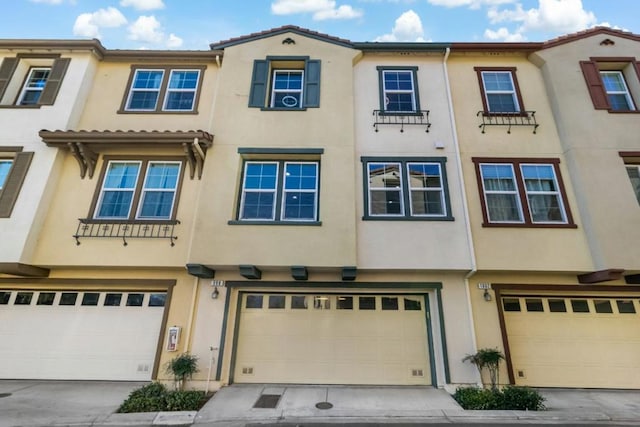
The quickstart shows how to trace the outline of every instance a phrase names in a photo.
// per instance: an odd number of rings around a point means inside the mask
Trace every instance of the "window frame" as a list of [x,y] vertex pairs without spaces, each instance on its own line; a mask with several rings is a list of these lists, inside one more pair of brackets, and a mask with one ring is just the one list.
[[[136,222],[137,223],[162,223],[175,221],[178,208],[182,185],[183,185],[185,169],[185,159],[173,156],[108,156],[104,155],[100,174],[88,215],[88,220],[95,222],[122,223]],[[143,198],[146,191],[144,187],[149,170],[149,166],[154,163],[164,163],[179,164],[179,168],[170,217],[164,218],[140,217],[142,206]],[[140,165],[136,179],[135,187],[132,189],[133,193],[127,218],[113,217],[102,217],[98,216],[98,212],[102,204],[102,199],[105,181],[109,170],[109,165],[113,163],[137,163]]]
[[[589,60],[580,61],[579,65],[586,83],[588,92],[595,110],[606,110],[610,113],[621,114],[636,114],[640,113],[640,106],[638,102],[640,101],[640,62],[634,57],[590,57]],[[628,100],[633,108],[629,110],[614,110],[611,104],[602,77],[602,72],[619,72],[622,76],[622,78],[628,92]]]
[[[418,79],[418,71],[419,67],[415,66],[377,66],[378,75],[379,97],[379,104],[380,114],[385,115],[421,115]],[[412,96],[413,110],[401,111],[395,111],[387,110],[387,98],[386,94],[392,90],[386,90],[385,81],[385,74],[388,72],[406,72],[411,74],[412,88],[411,92]],[[401,91],[392,91],[395,93],[406,93],[409,91]]]
[[[296,69],[273,69],[272,72],[270,96],[269,105],[271,109],[301,109],[303,104],[304,88],[304,70]],[[287,73],[290,75],[291,73],[300,74],[301,79],[300,89],[280,89],[276,88],[277,75]],[[276,103],[276,93],[297,93],[296,104],[290,107],[286,106],[280,107],[275,105]],[[292,94],[287,96],[293,96]]]
[[22,147],[0,147],[0,160],[5,161],[10,161],[11,165],[0,189],[0,218],[9,218],[20,194],[21,189],[29,169],[34,153],[32,152],[24,152]]
[[[537,228],[576,228],[568,201],[567,194],[559,167],[560,159],[554,158],[485,158],[473,157],[472,160],[474,164],[483,218],[483,227],[514,227]],[[517,200],[519,204],[522,221],[489,221],[488,206],[482,173],[481,166],[490,164],[510,165],[514,174],[514,179],[516,184]],[[527,165],[543,165],[552,167],[557,188],[559,206],[563,209],[565,222],[534,222],[532,216],[529,200],[529,193],[526,188],[522,167]]]
[[[27,73],[25,80],[20,91],[20,93],[16,102],[16,105],[21,106],[29,106],[38,104],[50,75],[51,75],[52,67],[38,66],[32,66]],[[33,78],[33,74],[40,71],[44,71],[48,71],[46,77],[42,86],[30,86]],[[25,103],[25,98],[29,92],[39,92],[37,99],[33,102]]]
[[[517,77],[517,67],[473,67],[477,74],[478,81],[483,107],[483,114],[486,116],[511,116],[526,115],[526,110]],[[496,112],[490,111],[488,97],[487,98],[488,93],[485,86],[484,77],[484,73],[509,73],[514,87],[514,91],[513,95],[515,104],[519,111],[511,112]]]
[[[450,199],[448,180],[445,166],[447,161],[447,157],[395,157],[378,156],[374,157],[361,157],[363,176],[363,199],[364,203],[362,220],[407,221],[453,221]],[[400,179],[401,186],[400,191],[401,213],[397,214],[372,214],[371,209],[371,191],[368,168],[369,164],[396,164],[400,165],[401,174]],[[443,214],[439,215],[433,214],[414,214],[411,193],[412,191],[409,176],[409,164],[434,164],[438,165],[440,174],[440,188],[441,194],[440,198],[443,210]]]
[[619,152],[619,155],[622,159],[624,163],[626,175],[631,186],[631,190],[635,195],[640,207],[640,188],[638,189],[635,188],[631,177],[629,174],[629,169],[636,169],[640,176],[640,152]]
[[[124,96],[118,114],[198,114],[199,101],[204,77],[204,73],[207,67],[206,65],[188,65],[182,66],[170,65],[166,66],[146,65],[132,65]],[[189,71],[198,73],[196,87],[193,91],[194,97],[192,108],[188,110],[172,109],[167,108],[168,96],[170,92],[181,91],[185,90],[170,89],[169,84],[174,71]],[[133,109],[128,106],[135,91],[152,91],[145,89],[134,89],[133,86],[139,71],[157,71],[162,72],[162,77],[159,88],[157,89],[158,95],[154,109]]]
[[[625,77],[622,71],[616,70],[601,70],[600,75],[603,81],[603,86],[611,107],[615,111],[635,111],[636,107],[627,84]],[[605,80],[604,75],[608,74],[619,76],[619,81],[622,85],[624,89],[623,91],[611,91],[606,88]],[[627,109],[617,109],[613,107],[611,100],[611,96],[615,95],[623,95],[627,105]]]
[[8,168],[6,170],[6,174],[4,175],[0,175],[0,193],[1,193],[11,173],[12,168],[15,161],[13,157],[6,157],[1,154],[0,155],[0,174],[2,171],[1,165],[4,164],[8,164]]

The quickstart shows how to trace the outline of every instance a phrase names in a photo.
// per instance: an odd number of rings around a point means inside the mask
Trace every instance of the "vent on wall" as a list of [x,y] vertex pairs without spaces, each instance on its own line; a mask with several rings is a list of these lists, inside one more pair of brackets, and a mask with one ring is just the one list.
[[243,367],[242,370],[242,374],[245,375],[252,375],[253,373],[253,367]]
[[520,378],[526,378],[525,371],[523,370],[517,370],[517,377]]
[[423,369],[411,369],[411,373],[412,377],[424,377],[424,373]]

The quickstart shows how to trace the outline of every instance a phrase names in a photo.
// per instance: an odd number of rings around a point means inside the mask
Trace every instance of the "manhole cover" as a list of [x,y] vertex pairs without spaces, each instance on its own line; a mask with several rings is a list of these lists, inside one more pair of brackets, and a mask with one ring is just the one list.
[[0,398],[8,397],[11,396],[11,393],[0,393]]
[[327,402],[320,402],[315,405],[318,409],[324,410],[333,408],[333,406],[331,403]]

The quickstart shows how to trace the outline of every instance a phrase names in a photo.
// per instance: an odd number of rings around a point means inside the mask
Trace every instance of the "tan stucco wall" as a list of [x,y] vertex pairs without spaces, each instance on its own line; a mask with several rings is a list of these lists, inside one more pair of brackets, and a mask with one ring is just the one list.
[[[637,113],[618,114],[594,109],[579,62],[588,61],[590,57],[620,57],[640,59],[640,42],[603,33],[537,52],[532,58],[540,67],[547,84],[547,91],[558,122],[559,131],[570,169],[570,174],[575,186],[580,210],[583,216],[596,270],[612,268],[623,268],[631,272],[640,272],[640,259],[635,251],[628,249],[635,246],[640,238],[640,229],[637,225],[638,205],[618,151],[639,151],[640,122]],[[640,84],[637,75],[630,74],[634,77],[626,82],[631,86]],[[639,93],[636,88],[632,93],[637,108],[640,101]],[[614,44],[600,44],[605,39],[610,39]]]
[[[460,54],[452,53],[448,64],[454,106],[472,228],[478,270],[567,271],[590,271],[592,266],[583,224],[570,175],[567,170],[568,164],[564,156],[541,74],[538,68],[521,55],[511,54]],[[560,159],[560,171],[567,194],[568,204],[577,228],[526,228],[484,227],[480,194],[472,157],[552,158]],[[476,66],[489,67],[515,67],[525,109],[536,111],[536,120],[540,125],[535,135],[531,126],[513,127],[510,134],[504,126],[487,126],[484,135],[479,128],[481,119],[475,115],[483,109],[481,94],[475,69]]]

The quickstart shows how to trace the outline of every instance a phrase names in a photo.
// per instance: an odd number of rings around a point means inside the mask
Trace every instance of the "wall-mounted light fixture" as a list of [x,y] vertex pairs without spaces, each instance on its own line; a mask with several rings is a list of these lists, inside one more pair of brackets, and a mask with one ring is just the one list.
[[214,299],[218,299],[219,295],[219,292],[217,287],[215,287],[211,295],[211,298]]
[[483,295],[484,300],[488,302],[492,300],[492,296],[491,295],[488,291],[489,290],[485,289]]

